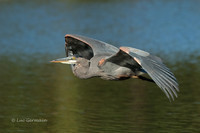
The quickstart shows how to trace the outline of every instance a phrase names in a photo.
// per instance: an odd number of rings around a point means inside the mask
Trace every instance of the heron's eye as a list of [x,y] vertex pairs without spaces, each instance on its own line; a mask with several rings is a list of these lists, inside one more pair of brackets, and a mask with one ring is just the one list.
[[73,56],[72,59],[75,60],[76,60],[76,57]]

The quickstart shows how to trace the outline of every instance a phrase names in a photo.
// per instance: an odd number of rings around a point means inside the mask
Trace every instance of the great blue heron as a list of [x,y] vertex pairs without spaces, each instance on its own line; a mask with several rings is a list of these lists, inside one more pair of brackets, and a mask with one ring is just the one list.
[[160,58],[149,53],[135,48],[127,47],[122,47],[118,48],[114,46],[104,42],[90,38],[78,35],[67,34],[65,37],[65,48],[67,57],[57,59],[50,62],[56,63],[71,64],[72,72],[78,77],[84,79],[95,77],[99,77],[106,80],[122,80],[130,78],[141,78],[141,75],[147,73],[166,95],[170,100],[172,97],[173,101],[175,95],[177,98],[177,91],[179,91],[178,84],[174,75],[169,69],[165,66]]

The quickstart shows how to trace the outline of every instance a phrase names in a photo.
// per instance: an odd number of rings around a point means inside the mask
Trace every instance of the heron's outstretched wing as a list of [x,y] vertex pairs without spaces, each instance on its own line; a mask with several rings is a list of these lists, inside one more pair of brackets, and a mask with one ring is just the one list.
[[93,56],[98,55],[105,55],[109,54],[110,55],[117,52],[119,49],[114,46],[111,45],[101,41],[86,37],[78,35],[74,35],[68,34],[65,36],[65,40],[66,44],[65,43],[66,55],[68,56],[72,55],[76,55],[81,56],[87,59],[91,59]]
[[118,53],[111,56],[104,61],[102,65],[106,65],[107,62],[111,62],[117,64],[121,66],[127,67],[133,70],[134,71],[140,70],[140,68],[144,69],[154,81],[161,89],[166,95],[170,100],[172,98],[174,101],[174,94],[177,98],[177,92],[175,91],[179,91],[178,84],[174,75],[163,63],[161,59],[158,57],[151,55],[147,52],[137,49],[129,47],[121,47]]
[[110,62],[116,64],[120,66],[126,67],[130,69],[134,72],[135,71],[140,70],[141,66],[128,54],[122,50],[120,49],[118,52],[110,56],[105,59],[103,59],[101,63],[101,60],[99,63],[99,67],[102,68],[106,66],[108,62]]
[[120,49],[127,53],[128,54],[133,57],[133,58],[137,63],[141,65],[141,66],[149,75],[162,90],[170,100],[170,95],[173,100],[174,100],[174,94],[177,98],[177,94],[176,91],[179,91],[178,84],[176,79],[173,73],[165,66],[160,58],[149,54],[150,53],[141,50],[129,47],[121,47]]

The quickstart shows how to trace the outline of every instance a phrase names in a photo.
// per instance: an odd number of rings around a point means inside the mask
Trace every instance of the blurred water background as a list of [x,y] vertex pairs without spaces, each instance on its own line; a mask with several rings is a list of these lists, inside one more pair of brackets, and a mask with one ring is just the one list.
[[[38,0],[31,1],[23,0],[0,0],[0,128],[0,132],[11,132],[22,133],[26,132],[95,133],[106,133],[159,132],[200,132],[200,84],[200,14],[200,1],[196,0],[126,0],[122,1],[118,0],[58,0],[54,1]],[[106,81],[96,78],[85,80],[81,80],[75,77],[72,73],[69,66],[49,63],[50,60],[65,56],[64,45],[64,35],[68,33],[84,35],[104,41],[117,46],[129,46],[148,51],[162,58],[167,65],[175,73],[180,85],[180,91],[179,96],[175,101],[170,103],[165,95],[155,84],[134,79],[116,82],[114,81]],[[47,121],[39,122],[22,122],[28,119],[44,119]]]

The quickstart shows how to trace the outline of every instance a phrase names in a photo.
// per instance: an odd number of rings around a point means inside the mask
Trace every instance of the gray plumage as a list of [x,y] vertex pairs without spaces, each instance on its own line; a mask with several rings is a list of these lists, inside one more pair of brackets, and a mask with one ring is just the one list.
[[[51,62],[58,62],[66,64],[71,64],[72,70],[75,76],[80,77],[78,78],[86,79],[94,77],[99,77],[106,80],[122,80],[127,79],[132,77],[136,77],[140,78],[142,74],[147,73],[166,95],[170,99],[172,98],[174,101],[174,96],[177,97],[177,92],[179,89],[177,81],[173,73],[165,66],[160,58],[156,56],[154,56],[147,52],[135,48],[127,47],[122,47],[118,48],[114,46],[107,43],[83,36],[66,34],[65,38],[65,42],[66,58],[58,59]],[[145,77],[140,79],[146,79]]]

